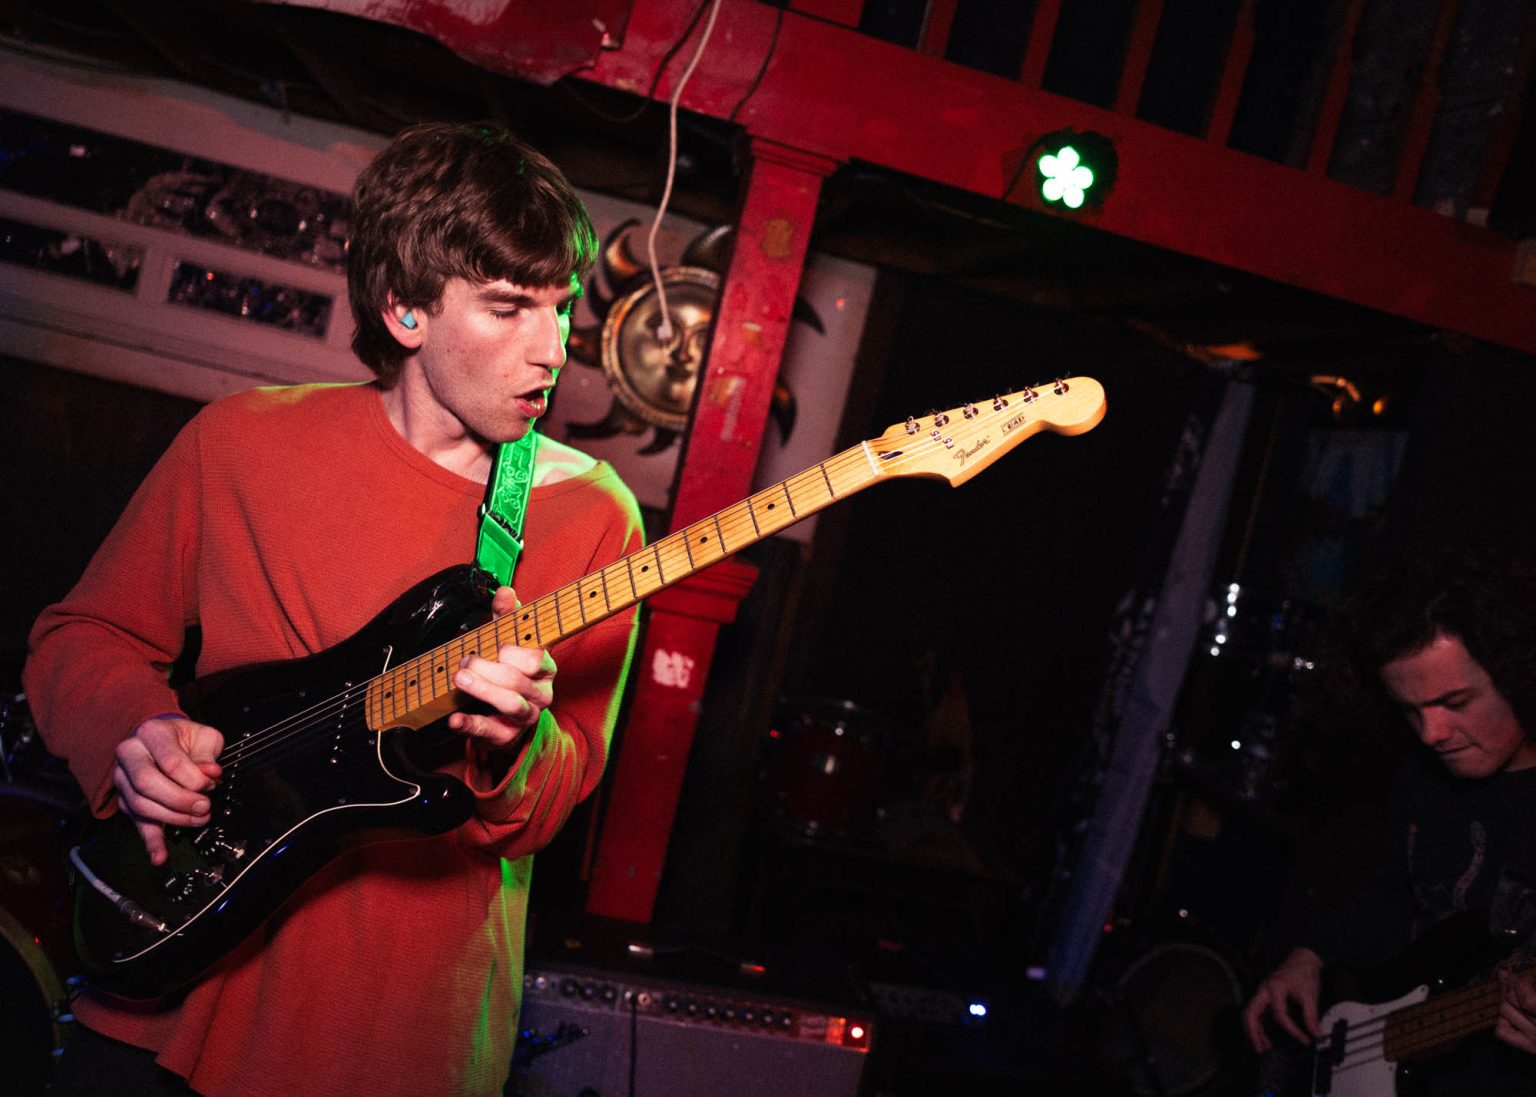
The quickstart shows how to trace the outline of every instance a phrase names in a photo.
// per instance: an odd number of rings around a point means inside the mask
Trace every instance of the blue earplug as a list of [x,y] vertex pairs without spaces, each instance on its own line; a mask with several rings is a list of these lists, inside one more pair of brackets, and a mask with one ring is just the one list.
[[413,311],[407,311],[400,319],[401,325],[409,330],[414,330],[417,326],[417,322]]

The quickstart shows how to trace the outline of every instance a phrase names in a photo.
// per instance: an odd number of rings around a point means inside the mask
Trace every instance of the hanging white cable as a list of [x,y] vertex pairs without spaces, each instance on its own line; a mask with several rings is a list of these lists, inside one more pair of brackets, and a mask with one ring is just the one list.
[[660,306],[661,322],[657,330],[657,337],[660,343],[668,343],[673,335],[666,295],[656,254],[656,238],[672,192],[678,156],[678,128],[677,121],[679,104],[684,88],[700,61],[712,32],[723,0],[714,0],[697,46],[674,91],[670,101],[669,124],[669,160],[664,190],[649,233],[647,248],[650,267]]

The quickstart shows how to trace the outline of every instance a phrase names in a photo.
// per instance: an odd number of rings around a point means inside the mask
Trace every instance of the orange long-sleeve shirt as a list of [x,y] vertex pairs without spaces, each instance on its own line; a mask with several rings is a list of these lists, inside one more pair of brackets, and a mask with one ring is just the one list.
[[[160,1062],[210,1097],[319,1094],[498,1094],[509,1064],[520,997],[524,925],[533,851],[545,845],[602,775],[633,638],[631,610],[556,645],[555,703],[506,774],[497,781],[467,744],[461,775],[476,793],[477,812],[460,828],[430,839],[365,847],[327,866],[247,944],[177,1001],[150,1008],[88,993],[75,1005],[78,1018],[105,1035],[156,1051]],[[115,745],[148,717],[178,708],[165,676],[193,623],[203,632],[197,674],[319,652],[349,637],[416,581],[471,557],[482,487],[436,465],[405,442],[390,424],[374,385],[315,385],[250,391],[212,404],[196,416],[150,473],[70,595],[45,611],[34,628],[24,681],[35,717],[49,749],[66,758],[98,815],[116,810],[111,780]],[[545,593],[640,547],[637,504],[609,465],[595,470],[533,489],[515,585],[525,600]]]

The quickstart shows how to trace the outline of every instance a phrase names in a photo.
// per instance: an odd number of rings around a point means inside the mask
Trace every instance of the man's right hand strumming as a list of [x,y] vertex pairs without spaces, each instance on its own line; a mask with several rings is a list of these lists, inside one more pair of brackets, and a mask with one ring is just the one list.
[[167,860],[164,826],[203,826],[211,820],[208,794],[216,785],[223,768],[216,762],[225,742],[220,731],[182,716],[165,715],[148,719],[116,747],[117,765],[112,776],[121,807],[133,818],[153,864],[160,865]]
[[[1318,1010],[1323,962],[1318,954],[1307,948],[1295,948],[1260,985],[1244,1011],[1243,1020],[1249,1039],[1257,1052],[1264,1053],[1273,1046],[1264,1025],[1266,1017],[1302,1044],[1311,1044],[1318,1034]],[[1302,1024],[1298,1025],[1290,1010],[1293,1004],[1300,1010]]]

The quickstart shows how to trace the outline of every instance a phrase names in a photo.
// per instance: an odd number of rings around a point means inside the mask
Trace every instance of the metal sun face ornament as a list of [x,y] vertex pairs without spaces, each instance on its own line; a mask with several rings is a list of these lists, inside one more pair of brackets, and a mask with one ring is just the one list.
[[[640,453],[657,454],[669,448],[686,428],[706,356],[722,278],[729,256],[731,225],[708,229],[688,244],[678,264],[661,269],[671,333],[665,340],[659,335],[663,319],[661,301],[647,266],[630,251],[630,235],[639,223],[631,219],[617,226],[605,241],[585,298],[599,324],[573,330],[568,346],[573,363],[602,369],[612,396],[610,408],[599,422],[567,424],[567,434],[573,438],[601,438],[655,431]],[[796,408],[793,395],[781,380],[775,389],[771,413],[786,440],[793,426]],[[804,300],[796,300],[794,317],[821,332],[822,324]]]

